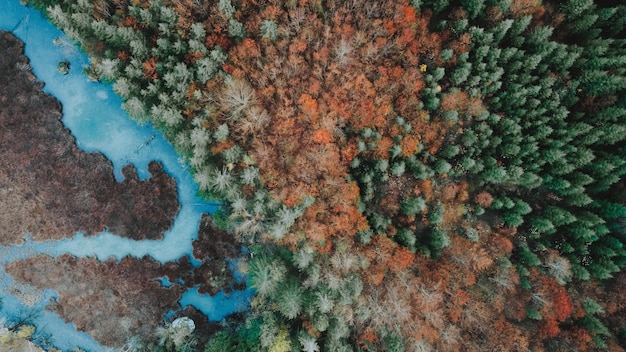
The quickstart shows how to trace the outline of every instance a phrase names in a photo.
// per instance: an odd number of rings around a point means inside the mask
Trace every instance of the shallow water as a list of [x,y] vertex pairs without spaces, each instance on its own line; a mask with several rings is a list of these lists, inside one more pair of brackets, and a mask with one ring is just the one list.
[[[88,64],[88,58],[38,12],[20,5],[18,0],[0,0],[0,29],[8,30],[25,42],[25,53],[37,78],[45,83],[44,91],[58,99],[63,105],[63,122],[76,139],[76,143],[81,150],[102,152],[113,164],[115,177],[119,181],[123,180],[121,170],[129,162],[136,167],[138,176],[143,179],[150,177],[147,165],[154,160],[161,162],[166,172],[176,180],[181,208],[172,226],[161,241],[134,241],[105,232],[95,236],[86,237],[79,233],[69,239],[39,243],[28,241],[22,246],[0,246],[0,296],[5,304],[0,316],[11,320],[27,311],[37,314],[35,321],[39,333],[49,333],[57,348],[66,349],[76,346],[93,351],[106,350],[86,334],[77,332],[72,324],[65,324],[59,316],[44,309],[48,301],[56,295],[54,291],[32,292],[32,297],[40,298],[29,307],[7,291],[12,287],[13,279],[4,272],[3,267],[5,263],[26,258],[36,254],[44,253],[55,257],[66,253],[81,257],[96,257],[101,260],[113,257],[119,260],[125,256],[143,257],[147,255],[162,263],[186,256],[192,257],[192,242],[196,237],[202,213],[215,211],[218,205],[202,201],[196,195],[197,187],[185,163],[181,161],[170,144],[163,138],[162,134],[150,126],[140,126],[129,118],[121,108],[121,99],[115,95],[110,86],[89,81],[82,73],[82,68]],[[235,291],[230,295],[220,294],[213,298],[199,294],[193,289],[185,293],[180,302],[182,306],[193,305],[207,315],[210,320],[217,321],[234,312],[246,309],[252,296],[250,291]],[[61,75],[56,68],[57,62],[69,60],[71,68],[69,75]],[[53,44],[53,39],[64,38],[62,46]]]

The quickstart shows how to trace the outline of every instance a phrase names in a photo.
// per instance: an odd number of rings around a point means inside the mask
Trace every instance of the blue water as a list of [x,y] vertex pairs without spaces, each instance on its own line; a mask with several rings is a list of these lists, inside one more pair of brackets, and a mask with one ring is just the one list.
[[252,290],[240,291],[233,291],[229,294],[226,294],[222,291],[210,299],[206,299],[206,295],[202,295],[198,293],[198,288],[195,288],[184,293],[180,301],[181,306],[186,306],[191,305],[203,313],[212,321],[220,321],[225,317],[235,312],[242,311],[247,309],[254,294]]
[[[113,164],[115,177],[119,181],[123,181],[122,168],[131,162],[136,168],[141,179],[149,178],[148,165],[152,160],[161,161],[166,172],[176,179],[181,207],[172,227],[161,241],[134,241],[105,232],[95,236],[86,237],[79,233],[70,239],[40,243],[27,241],[23,246],[0,246],[0,294],[5,306],[0,314],[9,320],[26,310],[36,311],[37,317],[35,321],[38,331],[51,334],[56,347],[65,350],[77,346],[90,351],[103,351],[107,350],[87,335],[76,331],[73,324],[67,324],[55,314],[44,310],[44,306],[56,293],[49,291],[41,293],[42,299],[32,307],[27,306],[6,291],[11,286],[12,278],[5,273],[3,267],[5,263],[42,253],[57,256],[67,253],[80,257],[95,257],[103,261],[111,257],[118,259],[129,255],[137,257],[148,255],[160,262],[172,261],[184,256],[192,257],[192,242],[196,237],[202,213],[215,211],[217,205],[205,202],[196,196],[197,188],[186,164],[180,160],[173,148],[163,137],[161,133],[149,125],[141,126],[130,120],[121,107],[122,100],[113,92],[110,86],[90,81],[82,74],[82,68],[88,64],[89,58],[67,40],[62,46],[53,44],[54,38],[64,38],[63,34],[52,25],[37,11],[20,5],[18,0],[0,0],[0,29],[11,31],[25,43],[25,53],[37,78],[45,83],[44,91],[58,99],[63,105],[63,122],[76,139],[76,143],[82,150],[102,152]],[[182,306],[193,305],[206,314],[210,320],[219,321],[229,314],[246,309],[251,298],[251,291],[240,292],[236,291],[229,295],[220,294],[214,298],[198,294],[196,290],[188,290],[180,301]],[[69,61],[71,69],[69,75],[61,75],[56,68],[59,61]]]

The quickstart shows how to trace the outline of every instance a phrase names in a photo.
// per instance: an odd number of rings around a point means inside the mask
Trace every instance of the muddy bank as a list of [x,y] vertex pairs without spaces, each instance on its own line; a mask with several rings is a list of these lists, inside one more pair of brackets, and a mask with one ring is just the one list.
[[159,163],[151,163],[149,168],[152,178],[140,181],[133,166],[126,166],[123,171],[125,179],[122,183],[115,182],[112,164],[101,153],[85,153],[76,147],[74,138],[61,122],[62,108],[58,101],[41,90],[42,85],[31,72],[28,60],[23,54],[23,43],[8,32],[0,32],[0,124],[0,214],[0,244],[19,243],[25,232],[33,233],[33,240],[58,239],[72,235],[79,230],[91,235],[102,231],[106,228],[118,235],[135,239],[161,239],[164,231],[170,228],[179,209],[175,180],[165,173]]

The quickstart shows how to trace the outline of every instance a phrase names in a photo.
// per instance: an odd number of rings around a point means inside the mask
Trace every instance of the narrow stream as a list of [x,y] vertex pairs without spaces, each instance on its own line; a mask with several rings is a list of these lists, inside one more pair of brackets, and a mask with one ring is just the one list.
[[[115,179],[122,182],[122,168],[127,164],[134,164],[140,179],[149,178],[148,165],[153,160],[161,162],[166,172],[176,180],[181,208],[172,226],[161,241],[134,241],[105,232],[95,236],[86,237],[79,233],[69,239],[39,243],[26,240],[23,246],[0,246],[0,297],[3,303],[0,319],[35,313],[38,334],[50,334],[56,346],[64,350],[77,346],[90,351],[103,351],[107,350],[85,333],[77,332],[73,325],[64,323],[62,318],[44,309],[49,300],[57,295],[54,291],[33,292],[33,305],[24,304],[8,291],[14,280],[4,272],[4,264],[42,253],[55,257],[66,253],[79,257],[96,257],[100,260],[133,256],[140,258],[147,255],[162,263],[186,256],[192,257],[192,241],[196,238],[202,212],[214,212],[218,205],[205,202],[196,196],[197,187],[185,163],[181,161],[170,144],[163,138],[162,134],[150,126],[140,126],[129,118],[121,108],[121,99],[115,95],[110,86],[89,81],[82,73],[82,68],[88,64],[88,57],[66,39],[61,40],[62,45],[55,45],[52,40],[65,37],[37,11],[20,5],[18,0],[0,0],[0,29],[10,31],[25,43],[25,53],[37,78],[45,83],[44,91],[58,99],[63,105],[63,122],[76,139],[77,146],[87,152],[95,151],[103,153],[113,163]],[[221,293],[213,298],[199,294],[193,289],[186,292],[180,302],[182,306],[193,305],[216,322],[229,314],[246,309],[251,298],[251,291],[235,291],[228,296]],[[64,60],[70,62],[71,69],[68,75],[60,75],[56,69],[57,63]]]

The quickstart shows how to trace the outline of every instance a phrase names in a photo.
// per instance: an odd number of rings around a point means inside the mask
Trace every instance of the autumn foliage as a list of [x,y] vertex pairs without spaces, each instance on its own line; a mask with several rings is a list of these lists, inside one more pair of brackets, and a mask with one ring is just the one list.
[[[601,39],[590,54],[551,39],[568,37],[560,9],[575,17],[596,2],[568,2],[562,6],[551,1],[515,0],[505,2],[376,0],[340,1],[219,1],[165,0],[167,8],[148,0],[113,0],[110,9],[99,3],[92,15],[98,21],[112,20],[117,26],[142,33],[146,51],[140,50],[141,39],[128,48],[119,43],[106,62],[110,74],[131,74],[142,98],[149,112],[164,116],[166,131],[191,164],[204,196],[226,198],[222,221],[244,241],[270,259],[255,261],[250,275],[265,294],[254,302],[255,319],[265,320],[262,340],[292,328],[292,349],[299,343],[307,350],[340,350],[332,336],[357,344],[362,350],[394,350],[393,339],[403,340],[407,350],[472,351],[587,350],[607,336],[596,312],[605,308],[614,327],[626,304],[594,281],[580,288],[572,280],[607,279],[623,265],[623,242],[608,233],[624,231],[623,226],[605,220],[624,219],[623,198],[604,215],[596,198],[625,173],[623,160],[599,146],[602,140],[616,150],[625,149],[619,124],[612,134],[612,114],[623,116],[623,109],[603,111],[619,101],[619,92],[594,94],[621,85],[595,69],[602,66],[617,72],[621,61],[596,56],[621,49]],[[603,7],[601,16],[585,14],[576,28],[588,29],[614,15]],[[151,10],[157,18],[172,8],[177,15],[155,26],[143,10]],[[610,25],[597,25],[584,36],[607,35]],[[616,302],[596,308],[585,298],[597,297]],[[102,53],[106,34],[90,46]],[[179,115],[166,102],[181,99]],[[607,119],[585,121],[587,111]],[[619,275],[614,286],[622,289],[624,278]],[[177,88],[172,71],[184,82]],[[278,348],[265,340],[263,347]]]
[[[263,185],[278,200],[292,206],[309,196],[314,197],[318,216],[299,219],[290,233],[313,240],[318,249],[330,248],[332,238],[350,236],[367,227],[366,220],[356,208],[360,194],[346,178],[350,164],[356,155],[357,137],[345,133],[347,128],[355,130],[370,128],[384,135],[374,156],[385,157],[392,145],[388,143],[394,135],[392,120],[400,114],[415,127],[402,142],[404,156],[409,156],[417,150],[419,143],[434,143],[436,132],[424,138],[424,130],[434,128],[422,122],[423,114],[413,108],[418,102],[420,92],[424,85],[418,65],[424,55],[436,57],[441,45],[440,35],[428,30],[429,13],[417,14],[413,7],[402,1],[390,6],[373,3],[366,5],[375,7],[380,14],[370,18],[363,11],[352,12],[340,4],[328,4],[330,16],[322,17],[309,6],[286,7],[270,1],[262,4],[242,2],[239,14],[246,13],[244,24],[249,35],[239,42],[227,43],[219,39],[220,29],[227,26],[218,9],[209,12],[206,21],[208,49],[222,44],[228,51],[229,61],[223,69],[238,79],[244,79],[253,86],[258,107],[272,117],[272,123],[254,133],[253,137],[239,142],[244,149],[249,150],[260,168]],[[262,20],[272,20],[279,24],[281,35],[275,40],[268,40],[254,34]],[[182,18],[178,25],[185,29],[187,12],[185,3],[180,3],[177,9]],[[146,76],[154,75],[151,65],[145,64]],[[276,175],[281,175],[281,181],[277,183]]]

